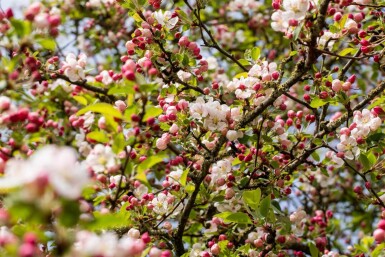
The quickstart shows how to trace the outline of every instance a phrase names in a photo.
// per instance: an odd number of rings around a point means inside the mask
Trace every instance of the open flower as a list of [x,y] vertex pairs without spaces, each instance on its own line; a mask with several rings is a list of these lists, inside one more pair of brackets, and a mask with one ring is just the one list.
[[342,135],[341,138],[341,142],[337,145],[337,149],[340,151],[343,151],[346,158],[351,160],[358,156],[360,154],[360,150],[357,146],[357,144],[356,139],[350,136]]
[[[83,187],[89,182],[89,176],[87,171],[82,165],[77,162],[77,155],[75,151],[68,147],[60,147],[49,145],[37,150],[28,160],[17,160],[15,159],[8,162],[5,171],[5,175],[0,180],[0,188],[5,189],[9,189],[26,185],[39,185],[42,179],[50,185],[56,193],[65,198],[74,199],[80,197]],[[31,187],[24,187],[25,191]]]
[[176,15],[176,17],[172,17],[172,13],[168,11],[167,11],[163,13],[162,10],[158,10],[160,11],[154,12],[154,18],[156,19],[159,24],[167,28],[168,29],[170,29],[174,28],[177,23],[179,19]]
[[64,70],[64,74],[68,77],[71,82],[73,82],[77,81],[81,79],[84,80],[85,76],[84,69],[86,65],[87,57],[85,54],[81,54],[77,60],[76,56],[72,53],[71,53],[66,56],[66,61],[63,62],[62,70],[63,69]]
[[116,156],[113,152],[111,147],[109,146],[105,146],[101,144],[97,144],[91,151],[87,158],[85,162],[88,167],[92,168],[93,171],[97,173],[110,172],[117,170],[119,168],[119,164],[117,163]]

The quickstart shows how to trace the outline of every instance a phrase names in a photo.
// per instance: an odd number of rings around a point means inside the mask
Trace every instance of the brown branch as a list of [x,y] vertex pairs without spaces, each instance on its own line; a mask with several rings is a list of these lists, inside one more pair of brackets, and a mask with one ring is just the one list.
[[101,88],[93,86],[87,83],[87,80],[82,80],[76,81],[74,82],[70,80],[67,76],[57,73],[56,72],[56,77],[64,80],[72,84],[77,85],[88,90],[93,92],[102,94],[107,96],[108,94],[108,90],[106,89]]
[[[202,21],[200,17],[200,9],[198,8],[197,10],[193,9],[191,5],[189,4],[188,0],[184,0],[184,1],[189,8],[197,19],[199,23],[199,26],[201,30],[201,35],[202,39],[207,47],[215,48],[217,50],[226,57],[234,62],[244,71],[248,71],[246,67],[241,64],[233,55],[229,53],[218,45],[217,41],[216,41],[211,32]],[[203,29],[209,37],[211,41],[211,44],[208,43],[203,34]]]

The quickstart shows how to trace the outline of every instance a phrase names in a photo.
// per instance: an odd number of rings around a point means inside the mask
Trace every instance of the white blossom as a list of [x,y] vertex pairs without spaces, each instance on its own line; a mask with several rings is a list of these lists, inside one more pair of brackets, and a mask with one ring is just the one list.
[[172,17],[172,13],[168,11],[162,12],[164,11],[160,10],[153,13],[154,17],[160,25],[164,26],[168,29],[170,29],[174,28],[177,23],[179,19],[177,16],[173,18]]
[[15,159],[8,161],[5,171],[5,175],[0,180],[0,188],[4,189],[18,187],[28,184],[32,184],[41,178],[46,178],[56,193],[65,198],[74,199],[78,198],[81,194],[83,187],[89,182],[89,176],[86,168],[77,162],[77,155],[75,151],[68,147],[60,147],[49,145],[37,150],[28,160],[19,160]]
[[85,74],[84,70],[87,60],[87,56],[84,54],[79,55],[79,56],[78,60],[76,57],[73,53],[71,53],[66,56],[66,61],[63,62],[62,70],[63,69],[64,70],[64,74],[68,77],[71,82],[73,82],[77,81],[81,79],[84,80],[85,78]]
[[117,161],[116,156],[113,152],[111,147],[109,146],[105,146],[101,144],[96,144],[87,157],[85,161],[86,165],[91,168],[96,173],[101,173],[116,170],[119,166]]

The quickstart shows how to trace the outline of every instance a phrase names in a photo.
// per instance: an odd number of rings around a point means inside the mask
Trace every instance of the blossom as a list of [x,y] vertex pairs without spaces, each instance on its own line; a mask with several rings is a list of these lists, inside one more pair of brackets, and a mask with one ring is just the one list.
[[284,0],[283,3],[283,8],[288,12],[290,12],[291,18],[294,19],[299,20],[304,18],[309,8],[310,4],[309,0]]
[[220,131],[226,128],[228,124],[226,117],[230,111],[230,107],[225,104],[221,104],[219,101],[215,101],[211,98],[206,102],[202,97],[198,97],[195,102],[191,102],[189,105],[190,113],[193,118],[200,121],[203,121],[203,126],[207,129],[211,131]]
[[338,39],[338,35],[329,31],[325,31],[319,39],[318,41],[318,45],[323,48],[325,48],[331,50],[334,44],[336,39]]
[[261,3],[255,0],[234,0],[229,3],[228,7],[230,11],[241,11],[246,13],[250,11],[251,10],[257,10],[261,5]]
[[140,239],[132,236],[131,229],[126,235],[119,239],[117,235],[111,232],[106,232],[100,235],[86,231],[81,231],[77,233],[76,237],[76,241],[70,252],[67,256],[70,257],[84,257],[93,256],[116,257],[140,257],[146,246],[144,242]]
[[76,145],[80,154],[84,156],[87,156],[92,149],[92,148],[88,142],[86,140],[86,136],[84,130],[80,130],[80,133],[78,133],[75,135]]
[[220,213],[221,212],[238,212],[242,207],[242,201],[237,197],[232,197],[231,199],[222,201],[223,202],[216,202],[214,205]]
[[216,58],[211,56],[207,58],[206,59],[206,60],[208,64],[208,69],[210,70],[214,70],[218,68],[218,62]]
[[274,29],[272,30],[284,32],[288,29],[289,25],[288,21],[289,21],[286,16],[287,16],[287,14],[280,10],[278,10],[272,14],[271,19],[273,22],[271,23],[271,27]]
[[161,216],[167,214],[169,214],[172,210],[172,212],[171,216],[175,216],[178,215],[183,208],[182,204],[179,204],[175,209],[175,206],[174,197],[170,195],[167,195],[163,193],[159,193],[151,202],[151,204],[153,207],[153,211]]
[[111,147],[109,146],[105,146],[101,144],[98,144],[94,146],[94,147],[91,151],[87,157],[85,161],[86,165],[92,169],[95,173],[111,172],[116,170],[120,167],[117,161],[116,156],[113,152]]
[[351,160],[358,156],[360,154],[360,150],[357,146],[357,144],[356,139],[350,136],[344,135],[342,135],[341,138],[341,142],[337,145],[337,149],[344,152],[346,158]]
[[163,14],[162,10],[160,10],[153,13],[154,17],[160,25],[164,26],[168,29],[170,29],[174,28],[177,23],[179,19],[177,16],[172,18],[172,13],[168,11],[165,11]]
[[[256,77],[260,78],[264,81],[269,81],[272,79],[272,75],[277,69],[277,64],[274,62],[269,63],[266,61],[264,61],[260,64],[255,64],[250,70],[248,74],[252,77]],[[254,81],[255,83],[257,82],[255,81]]]
[[216,183],[217,180],[221,178],[226,178],[229,172],[231,171],[232,167],[231,162],[227,159],[219,161],[213,165],[211,175],[212,181],[211,179],[212,184]]
[[182,169],[178,169],[176,170],[169,173],[171,174],[167,174],[169,175],[166,177],[170,179],[168,180],[174,184],[179,184],[181,177],[183,173],[183,170]]
[[188,72],[186,72],[182,70],[181,70],[177,72],[177,75],[180,80],[184,82],[186,82],[191,78],[192,74]]
[[361,111],[363,112],[358,111],[354,113],[353,123],[354,121],[357,125],[357,128],[363,129],[367,129],[369,134],[369,131],[374,131],[378,129],[381,125],[382,123],[380,118],[372,114],[368,109],[365,109]]
[[146,186],[142,184],[140,184],[136,189],[135,187],[134,193],[135,197],[139,198],[140,200],[143,196],[144,195],[148,193],[148,189],[147,186]]
[[78,60],[76,57],[73,53],[71,53],[66,56],[66,61],[63,62],[62,70],[63,69],[64,70],[64,74],[68,77],[71,82],[73,82],[77,81],[81,79],[83,80],[85,79],[85,75],[84,70],[86,64],[87,58],[88,57],[84,54],[79,55]]
[[100,74],[102,78],[102,83],[106,85],[110,85],[109,84],[113,83],[113,79],[112,78],[107,70],[103,70]]
[[72,148],[66,147],[60,147],[49,145],[38,150],[27,160],[18,160],[14,159],[7,162],[7,164],[4,177],[0,179],[0,188],[4,189],[18,187],[28,184],[38,183],[39,180],[43,178],[47,180],[57,194],[65,198],[72,199],[78,198],[81,194],[83,187],[89,182],[89,176],[85,167],[77,162],[77,154]]
[[161,150],[165,150],[167,148],[168,144],[169,143],[171,139],[171,135],[167,133],[164,133],[161,138],[157,139],[156,143],[156,147]]
[[229,130],[228,130],[226,134],[226,138],[231,141],[233,141],[239,138],[243,137],[243,133],[241,131]]
[[285,11],[279,10],[276,11],[272,14],[271,19],[273,21],[271,24],[273,30],[277,31],[286,32],[290,26],[289,22],[293,20],[298,22],[302,21],[305,17],[310,5],[310,1],[308,0],[284,0],[282,5]]

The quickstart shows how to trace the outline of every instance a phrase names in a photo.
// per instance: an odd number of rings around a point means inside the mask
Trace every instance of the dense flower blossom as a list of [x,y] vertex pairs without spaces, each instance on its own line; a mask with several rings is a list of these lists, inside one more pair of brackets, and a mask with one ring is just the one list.
[[[76,152],[72,149],[67,147],[47,146],[38,150],[27,160],[19,160],[15,159],[7,162],[7,164],[4,177],[0,179],[0,188],[4,189],[25,186],[25,190],[31,189],[33,187],[38,187],[45,179],[53,189],[57,193],[63,197],[71,199],[75,199],[80,196],[83,188],[89,181],[89,175],[87,171],[77,160]],[[28,185],[33,186],[28,188]]]
[[119,167],[119,162],[118,164],[116,156],[113,152],[111,147],[109,146],[105,146],[101,144],[98,144],[94,146],[94,147],[90,152],[85,161],[85,164],[93,170],[94,172],[99,173],[108,172],[112,172],[116,171]]
[[228,124],[226,117],[230,109],[226,104],[222,104],[218,101],[213,101],[212,97],[206,102],[201,96],[194,102],[189,104],[190,113],[192,117],[198,120],[203,121],[203,126],[211,131],[220,131],[226,128]]
[[337,146],[338,150],[343,152],[346,158],[351,159],[358,157],[360,153],[360,149],[358,146],[359,140],[361,140],[369,135],[369,133],[376,131],[380,127],[382,123],[381,119],[375,115],[370,111],[366,109],[354,112],[353,123],[351,127],[347,128],[342,128],[341,131],[340,142]]
[[85,74],[84,69],[86,65],[87,61],[87,56],[84,54],[79,55],[78,59],[73,53],[71,53],[67,55],[66,59],[67,60],[63,62],[62,70],[63,68],[64,73],[69,79],[70,81],[74,82],[80,80],[84,80],[85,78]]
[[334,44],[336,39],[338,39],[338,35],[329,31],[325,31],[321,37],[319,38],[318,43],[320,48],[325,48],[329,50],[331,50]]
[[107,232],[100,235],[95,234],[87,231],[81,231],[76,234],[77,239],[71,252],[65,256],[72,257],[78,256],[83,257],[94,256],[117,257],[135,257],[140,256],[144,250],[146,246],[142,239],[139,238],[140,234],[139,231],[132,231],[136,229],[131,229],[127,234],[120,238],[115,234],[111,232]]
[[278,10],[272,14],[272,19],[273,21],[271,25],[273,29],[277,31],[286,32],[290,27],[290,22],[297,23],[301,22],[304,18],[309,9],[310,4],[310,0],[283,0],[282,4],[284,11]]
[[178,203],[175,198],[171,195],[167,195],[163,193],[160,193],[152,200],[151,205],[152,210],[161,217],[162,215],[169,214],[172,216],[174,216],[178,215],[183,208],[183,205]]
[[340,137],[341,141],[337,146],[337,149],[344,152],[346,158],[351,160],[358,156],[360,152],[360,150],[357,146],[357,143],[355,138],[349,136],[343,135]]
[[385,196],[383,186],[385,136],[383,132],[385,113],[383,70],[384,59],[381,44],[383,37],[381,6],[370,0],[278,0],[182,1],[142,0],[57,0],[35,1],[21,11],[4,7],[0,12],[0,193],[0,253],[5,256],[158,257],[278,256],[315,254],[323,257],[383,255],[385,238]]
[[161,10],[154,12],[154,17],[160,25],[164,26],[168,29],[171,29],[175,27],[178,22],[179,18],[177,17],[172,17],[172,13],[168,11],[164,12]]
[[236,11],[249,12],[250,10],[254,10],[258,9],[261,5],[261,3],[257,1],[253,0],[234,0],[230,2],[228,8],[232,11]]

